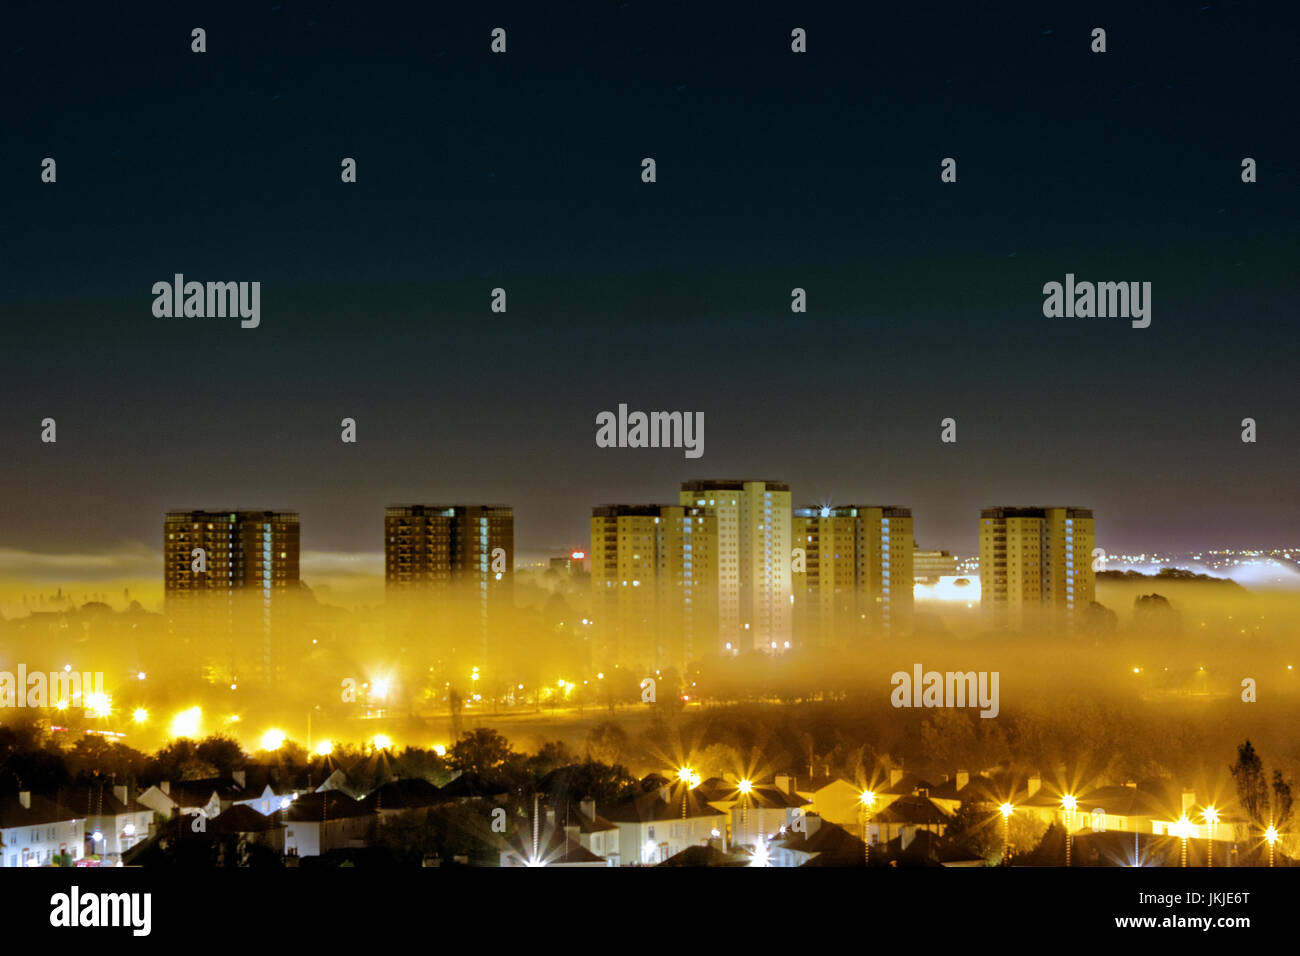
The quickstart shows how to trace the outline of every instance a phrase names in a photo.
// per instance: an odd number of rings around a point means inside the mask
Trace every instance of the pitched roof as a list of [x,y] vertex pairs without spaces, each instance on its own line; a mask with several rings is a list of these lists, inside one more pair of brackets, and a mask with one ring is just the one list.
[[371,792],[363,799],[366,805],[377,811],[390,811],[423,808],[437,805],[446,802],[446,798],[435,785],[422,778],[405,778],[389,782]]
[[143,805],[129,795],[125,805],[118,799],[111,784],[78,784],[57,788],[54,792],[43,794],[57,806],[73,812],[79,817],[102,816],[141,812],[153,812],[152,808]]
[[666,867],[693,866],[748,866],[751,858],[746,854],[726,853],[711,845],[698,845],[688,847],[656,865]]
[[326,791],[304,795],[292,802],[288,809],[284,811],[286,820],[293,822],[320,822],[324,820],[336,820],[341,818],[367,816],[375,812],[364,803],[338,791]]
[[796,808],[808,805],[810,801],[800,795],[787,793],[771,784],[753,785],[748,795],[742,794],[735,783],[718,778],[709,778],[698,786],[695,791],[703,796],[708,802],[723,802],[739,804],[747,800],[749,807],[764,808]]
[[220,814],[206,824],[206,832],[228,833],[266,832],[283,828],[283,824],[276,819],[276,814],[264,815],[246,804],[236,804]]
[[559,826],[576,826],[581,834],[617,830],[617,824],[598,813],[593,817],[586,816],[578,803],[570,803],[556,808],[556,819]]
[[87,814],[74,812],[71,808],[58,806],[47,798],[35,793],[30,794],[30,807],[23,806],[17,793],[10,793],[0,797],[0,828],[10,828],[42,825],[84,818]]
[[642,823],[683,818],[683,798],[686,805],[685,819],[718,816],[724,816],[723,812],[712,807],[694,791],[685,791],[685,798],[681,793],[670,794],[666,801],[662,795],[663,790],[656,790],[633,798],[606,811],[607,818],[616,823]]
[[912,825],[943,824],[948,822],[949,816],[942,811],[927,797],[908,795],[900,797],[882,809],[872,814],[872,820],[879,822]]
[[510,789],[508,785],[494,781],[472,772],[466,772],[461,774],[440,789],[439,793],[444,798],[492,798],[506,795]]
[[[584,863],[603,863],[604,859],[582,846],[580,842],[567,834],[563,829],[547,824],[539,835],[538,856],[545,865]],[[510,853],[522,861],[532,859],[531,831],[522,829],[506,841]]]
[[804,867],[813,864],[820,866],[848,866],[865,865],[865,847],[862,840],[836,824],[821,822],[812,833],[793,833],[779,844],[790,850],[814,855],[813,859],[804,863]]

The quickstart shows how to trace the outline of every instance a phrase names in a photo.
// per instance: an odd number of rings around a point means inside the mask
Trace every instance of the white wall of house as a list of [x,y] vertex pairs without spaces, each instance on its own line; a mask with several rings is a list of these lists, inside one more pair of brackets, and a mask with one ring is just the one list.
[[284,841],[285,853],[300,856],[318,856],[332,849],[349,847],[366,842],[375,819],[368,815],[330,820],[324,823],[313,821],[285,821]]
[[618,822],[619,832],[618,851],[622,865],[657,864],[689,847],[706,844],[712,839],[714,830],[718,829],[720,841],[726,841],[722,830],[726,817],[716,816],[672,819],[650,823]]
[[0,865],[5,867],[42,866],[53,864],[55,854],[69,854],[75,859],[83,858],[83,835],[84,819],[78,819],[0,829],[0,839],[3,843],[0,853]]

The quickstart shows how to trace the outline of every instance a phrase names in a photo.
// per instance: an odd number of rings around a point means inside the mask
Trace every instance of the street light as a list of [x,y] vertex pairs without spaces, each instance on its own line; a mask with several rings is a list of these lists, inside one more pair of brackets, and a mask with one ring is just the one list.
[[1064,823],[1066,831],[1065,844],[1065,867],[1070,867],[1071,861],[1073,817],[1077,807],[1077,799],[1072,795],[1067,794],[1062,797],[1061,803],[1065,813]]
[[1274,867],[1274,847],[1279,837],[1278,831],[1271,822],[1265,833],[1265,839],[1268,844],[1268,867]]
[[1216,834],[1217,825],[1219,820],[1219,813],[1215,807],[1211,806],[1205,808],[1202,815],[1208,827],[1207,838],[1207,867],[1212,868],[1214,855],[1214,842]]
[[749,779],[741,779],[737,785],[737,789],[741,795],[742,813],[741,840],[737,841],[740,845],[744,845],[744,838],[747,834],[747,813],[749,797],[752,791],[753,785]]
[[999,808],[1003,822],[1003,835],[1004,839],[1003,852],[1003,861],[1004,865],[1009,865],[1009,822],[1014,810],[1013,805],[1009,802],[1003,802]]
[[870,790],[864,790],[861,794],[859,800],[862,808],[863,818],[862,838],[864,845],[864,865],[869,865],[870,848],[869,837],[869,826],[870,816],[876,800],[876,794]]
[[1187,867],[1187,856],[1188,840],[1191,829],[1191,824],[1185,813],[1175,824],[1173,829],[1175,834],[1179,837],[1181,842],[1180,859],[1180,867]]

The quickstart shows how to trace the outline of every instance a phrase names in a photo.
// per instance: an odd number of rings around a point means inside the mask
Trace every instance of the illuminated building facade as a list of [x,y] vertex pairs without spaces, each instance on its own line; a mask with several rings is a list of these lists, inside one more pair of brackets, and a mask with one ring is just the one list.
[[680,504],[710,509],[716,517],[718,532],[718,641],[721,650],[735,653],[756,649],[768,652],[785,650],[792,638],[791,501],[788,484],[762,480],[696,480],[681,484]]
[[280,646],[288,611],[299,592],[300,524],[297,512],[255,511],[173,511],[166,514],[164,525],[164,597],[169,629],[188,661],[197,662],[206,680],[234,684],[241,680],[270,685],[284,679],[288,662],[285,648]]
[[794,546],[797,550],[793,578],[795,632],[797,644],[843,650],[865,636],[885,636],[908,629],[913,609],[913,521],[910,509],[894,506],[848,505],[797,509],[793,515]]
[[1092,553],[1095,542],[1094,518],[1091,509],[1068,507],[996,507],[980,511],[980,570],[982,607],[996,624],[1015,627],[1062,626],[1070,628],[1095,597],[1095,577],[1092,571]]
[[398,611],[438,613],[444,625],[471,636],[471,643],[461,650],[487,665],[492,627],[505,624],[504,617],[513,605],[514,523],[512,507],[496,505],[393,505],[386,509],[384,526],[385,578],[388,601]]
[[682,668],[699,654],[709,653],[717,647],[717,584],[718,519],[709,508],[677,505],[607,505],[594,508],[591,521],[591,592],[597,663],[604,668],[615,664],[652,670],[667,666]]

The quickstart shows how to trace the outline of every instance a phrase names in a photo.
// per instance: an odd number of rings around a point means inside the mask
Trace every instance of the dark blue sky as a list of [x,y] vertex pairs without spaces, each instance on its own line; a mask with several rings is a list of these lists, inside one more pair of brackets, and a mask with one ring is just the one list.
[[[582,544],[593,503],[669,500],[687,477],[762,476],[790,481],[797,500],[910,504],[922,546],[972,550],[979,506],[1063,502],[1096,509],[1099,543],[1112,550],[1296,544],[1300,539],[1296,301],[1300,293],[1296,17],[1278,5],[1208,3],[1063,7],[906,4],[901,11],[796,4],[384,5],[278,3],[122,10],[43,4],[15,10],[0,47],[5,106],[0,167],[0,301],[5,347],[0,352],[0,547],[91,550],[127,539],[155,545],[168,507],[297,508],[307,548],[378,550],[383,506],[404,500],[513,503],[522,551]],[[618,406],[705,412],[705,455],[595,448],[595,415]],[[150,286],[178,271],[191,279],[261,281],[262,327],[243,331],[235,320],[154,318]],[[1153,323],[1142,331],[1119,319],[1044,319],[1041,286],[1070,272],[1082,279],[1152,282]],[[339,442],[341,417],[358,419],[359,444]],[[341,157],[358,159],[359,183],[339,183]],[[809,313],[790,314],[791,287],[808,289]],[[39,443],[42,417],[58,419],[58,445]],[[958,444],[940,445],[939,421],[957,418]],[[488,52],[492,27],[508,30],[508,54]],[[1259,183],[1240,182],[1241,157],[1259,161]],[[1092,27],[1107,29],[1108,53],[1088,52]],[[488,311],[494,286],[507,288],[508,314]],[[958,159],[958,183],[938,181],[944,156]],[[39,182],[42,157],[58,160],[58,183]],[[189,53],[192,27],[206,28],[208,53]],[[808,54],[789,52],[794,26],[808,30]],[[1257,419],[1259,443],[1242,444],[1239,421]],[[658,160],[658,183],[639,181],[643,156]]]

